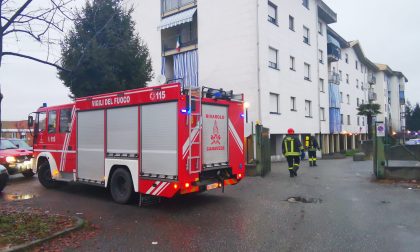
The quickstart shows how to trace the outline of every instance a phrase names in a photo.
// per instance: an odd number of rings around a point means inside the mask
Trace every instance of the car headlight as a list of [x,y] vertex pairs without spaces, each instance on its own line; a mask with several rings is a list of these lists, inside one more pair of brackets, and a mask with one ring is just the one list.
[[11,163],[15,163],[16,162],[16,158],[11,156],[7,156],[9,157],[6,157],[6,162]]

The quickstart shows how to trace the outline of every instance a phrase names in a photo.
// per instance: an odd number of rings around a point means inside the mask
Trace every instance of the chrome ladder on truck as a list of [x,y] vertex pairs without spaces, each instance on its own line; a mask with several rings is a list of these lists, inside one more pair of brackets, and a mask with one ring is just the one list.
[[[200,173],[202,170],[202,114],[202,91],[200,87],[189,86],[187,89],[188,91],[188,104],[187,121],[189,133],[188,144],[188,152],[187,169],[190,174]],[[194,120],[196,123],[195,127],[193,124]],[[193,105],[195,103],[194,110],[193,112]],[[198,146],[198,148],[194,148],[194,146]]]

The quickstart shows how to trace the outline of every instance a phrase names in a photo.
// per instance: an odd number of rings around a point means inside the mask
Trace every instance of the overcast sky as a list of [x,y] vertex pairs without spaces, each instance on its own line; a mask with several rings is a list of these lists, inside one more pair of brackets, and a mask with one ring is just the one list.
[[[420,80],[420,71],[417,63],[420,56],[420,30],[418,26],[420,22],[420,1],[414,0],[354,0],[350,1],[336,0],[324,0],[338,15],[338,23],[331,26],[347,40],[359,40],[367,57],[373,62],[388,64],[393,70],[402,71],[409,80],[407,87],[406,96],[412,103],[420,102],[420,88],[416,88]],[[0,69],[0,82],[4,99],[2,103],[2,120],[21,120],[26,118],[29,113],[35,110],[45,102],[49,105],[55,105],[70,102],[68,89],[64,87],[57,77],[57,72],[54,68],[22,59],[6,57]],[[45,58],[45,49],[30,41],[22,40],[18,42],[13,38],[6,40],[6,48],[39,57]],[[60,57],[57,51],[55,58]]]
[[409,80],[406,90],[406,98],[413,103],[420,102],[420,72],[418,63],[420,55],[420,16],[419,12],[420,8],[420,1],[416,0],[353,0],[349,1],[337,0],[324,0],[338,15],[338,22],[330,26],[347,40],[359,40],[366,56],[374,63],[381,63],[389,65],[395,71],[402,71]]

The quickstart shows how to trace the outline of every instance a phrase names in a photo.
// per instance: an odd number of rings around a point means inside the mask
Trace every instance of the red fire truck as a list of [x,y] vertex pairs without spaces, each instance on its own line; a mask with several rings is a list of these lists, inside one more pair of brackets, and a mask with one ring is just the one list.
[[179,195],[205,191],[236,184],[245,176],[243,132],[244,132],[243,95],[235,95],[231,92],[207,88],[184,88],[178,83],[106,94],[76,99],[75,103],[51,107],[44,106],[28,118],[28,124],[34,128],[34,162],[33,167],[38,176],[40,183],[47,188],[53,188],[64,182],[78,182],[109,188],[114,201],[125,204],[135,195],[140,195],[140,200],[160,197],[169,198]]

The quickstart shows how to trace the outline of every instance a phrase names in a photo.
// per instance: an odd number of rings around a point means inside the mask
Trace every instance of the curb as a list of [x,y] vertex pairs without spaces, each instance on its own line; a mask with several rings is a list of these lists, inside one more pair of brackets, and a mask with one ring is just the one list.
[[56,233],[55,233],[48,237],[40,239],[25,243],[21,245],[15,246],[8,248],[5,250],[1,250],[1,252],[2,252],[25,251],[32,247],[40,244],[71,232],[79,229],[85,224],[84,220],[76,216],[73,217],[77,220],[77,221],[75,226],[70,228],[65,229]]

